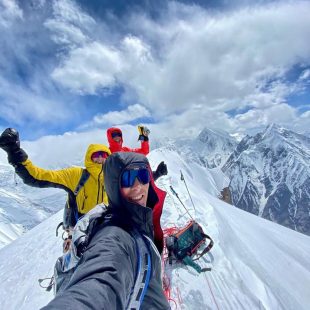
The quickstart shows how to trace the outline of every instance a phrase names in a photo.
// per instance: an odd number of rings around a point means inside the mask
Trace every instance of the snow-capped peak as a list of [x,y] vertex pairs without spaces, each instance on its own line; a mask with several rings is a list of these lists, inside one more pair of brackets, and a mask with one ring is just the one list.
[[223,167],[223,171],[227,174],[230,179],[230,187],[232,194],[233,204],[240,208],[274,221],[301,232],[310,234],[310,219],[308,207],[310,204],[310,138],[286,129],[275,124],[271,124],[262,133],[258,133],[254,137],[246,136],[239,144],[234,152],[229,158]]
[[203,166],[208,168],[212,168],[221,167],[225,162],[229,156],[233,151],[237,144],[237,140],[226,132],[221,130],[205,128],[200,133],[196,138],[192,139],[167,139],[164,141],[155,140],[154,146],[159,147],[166,146],[168,149],[177,151],[178,153],[189,161],[196,162]]

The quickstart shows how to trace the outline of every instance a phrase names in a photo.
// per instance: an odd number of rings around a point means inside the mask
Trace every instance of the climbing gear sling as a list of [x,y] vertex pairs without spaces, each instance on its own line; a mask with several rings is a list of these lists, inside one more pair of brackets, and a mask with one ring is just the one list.
[[[69,199],[71,200],[66,202],[64,209],[63,222],[59,223],[56,229],[56,238],[58,235],[58,231],[61,226],[64,230],[64,231],[62,235],[63,240],[66,241],[71,236],[65,237],[64,235],[67,231],[69,234],[69,228],[74,226],[75,224],[78,220],[79,216],[78,211],[76,205],[76,203],[72,203],[73,198]],[[90,174],[84,167],[79,181],[74,191],[73,190],[74,199],[78,194],[85,184],[89,178]]]

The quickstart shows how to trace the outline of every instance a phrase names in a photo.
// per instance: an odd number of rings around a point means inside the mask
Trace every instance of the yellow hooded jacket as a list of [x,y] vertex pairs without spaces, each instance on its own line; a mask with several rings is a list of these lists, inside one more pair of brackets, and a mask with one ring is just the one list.
[[43,188],[50,187],[61,188],[67,191],[68,197],[66,208],[77,208],[79,216],[86,213],[98,204],[103,202],[104,204],[108,205],[108,199],[105,191],[104,184],[103,165],[95,163],[91,160],[91,156],[94,152],[103,151],[112,154],[107,146],[99,144],[90,144],[85,155],[85,167],[90,175],[85,184],[76,197],[73,192],[74,192],[79,182],[83,172],[83,168],[79,167],[73,167],[57,170],[48,170],[36,167],[29,159],[15,166],[16,173],[22,178],[25,183],[31,186]]

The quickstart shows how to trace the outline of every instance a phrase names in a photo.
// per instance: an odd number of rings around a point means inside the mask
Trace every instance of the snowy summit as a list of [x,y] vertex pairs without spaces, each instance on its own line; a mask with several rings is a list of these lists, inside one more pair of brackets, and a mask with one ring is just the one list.
[[[182,202],[186,205],[191,216],[196,219],[213,239],[216,244],[208,255],[198,261],[201,266],[212,267],[211,271],[199,275],[193,268],[178,264],[165,268],[171,279],[171,309],[293,309],[307,309],[310,302],[308,291],[310,284],[310,246],[309,237],[233,207],[219,200],[216,196],[220,190],[220,178],[224,182],[225,176],[218,171],[217,180],[208,170],[194,162],[187,162],[174,151],[162,147],[151,152],[148,156],[152,167],[156,167],[159,162],[163,160],[168,164],[169,174],[158,181],[158,185],[167,192],[162,219],[163,229],[175,225],[182,227],[190,219],[183,207],[170,190],[170,185],[176,190]],[[1,308],[6,309],[38,309],[48,303],[53,297],[53,292],[47,292],[38,285],[38,278],[49,278],[53,273],[53,266],[57,257],[61,255],[61,237],[55,238],[55,227],[61,221],[62,210],[0,250],[0,290]],[[193,206],[184,184],[180,177],[181,169],[188,186],[194,205]],[[55,206],[59,203],[55,199]]]

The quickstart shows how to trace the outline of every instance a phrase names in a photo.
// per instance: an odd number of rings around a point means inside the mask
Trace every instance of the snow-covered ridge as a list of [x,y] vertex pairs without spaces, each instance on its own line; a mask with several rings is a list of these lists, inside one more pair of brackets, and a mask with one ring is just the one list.
[[[215,181],[210,171],[195,162],[188,163],[175,152],[165,148],[152,151],[148,156],[153,167],[163,160],[168,164],[169,175],[158,179],[158,185],[167,192],[162,218],[162,227],[174,225],[182,226],[189,220],[183,207],[168,188],[172,185],[191,214],[203,227],[206,233],[214,239],[215,244],[210,254],[197,261],[203,266],[212,267],[212,271],[204,274],[199,274],[189,267],[175,265],[170,269],[172,284],[171,296],[177,303],[178,309],[237,309],[264,309],[307,310],[310,303],[308,291],[310,284],[310,246],[309,237],[296,232],[233,207],[219,200],[215,196],[218,192],[218,185],[224,182],[224,176],[217,175],[218,179]],[[62,210],[0,250],[0,292],[1,308],[9,310],[40,309],[53,297],[51,292],[47,292],[39,287],[37,279],[52,276],[54,262],[61,253],[61,237],[55,238],[55,228],[62,216]],[[194,203],[194,207],[180,177],[180,169],[183,173]]]

